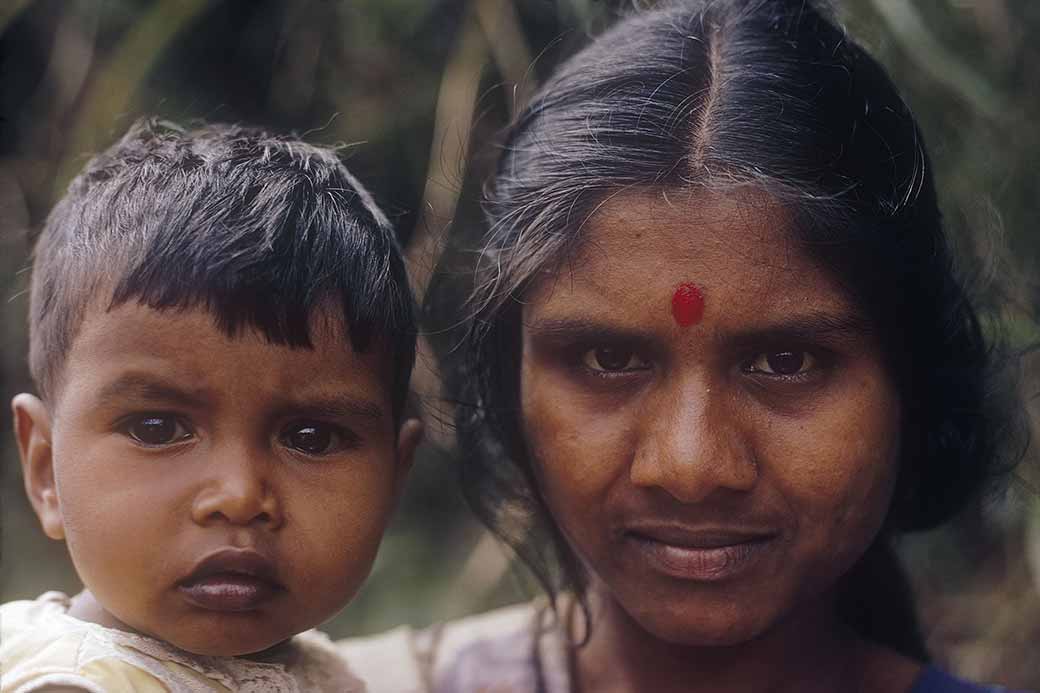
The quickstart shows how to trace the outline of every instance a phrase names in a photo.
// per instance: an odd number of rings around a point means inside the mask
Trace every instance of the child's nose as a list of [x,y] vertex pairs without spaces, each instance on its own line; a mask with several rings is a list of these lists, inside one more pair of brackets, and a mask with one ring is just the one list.
[[198,524],[204,526],[222,522],[235,525],[259,525],[269,529],[277,529],[284,520],[282,507],[267,470],[268,463],[243,451],[226,451],[213,466],[213,474],[196,496],[192,509],[192,518]]

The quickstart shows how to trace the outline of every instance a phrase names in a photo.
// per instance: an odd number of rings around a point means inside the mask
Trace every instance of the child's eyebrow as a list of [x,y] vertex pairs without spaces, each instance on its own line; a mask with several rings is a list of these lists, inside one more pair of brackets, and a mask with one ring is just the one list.
[[[190,391],[149,375],[137,373],[127,373],[107,384],[99,391],[98,399],[101,405],[122,402],[128,399],[152,402],[160,402],[190,408],[199,408],[206,404],[207,399],[203,391]],[[313,396],[286,403],[282,408],[287,413],[317,417],[382,419],[384,410],[375,402],[347,394]]]
[[353,418],[358,417],[372,419],[381,419],[383,415],[383,410],[378,404],[370,400],[343,394],[339,395],[309,397],[303,400],[288,404],[285,408],[287,412],[296,415],[337,418]]
[[112,402],[117,402],[132,399],[150,401],[158,401],[188,407],[198,407],[205,403],[205,398],[201,391],[189,391],[150,375],[135,373],[126,373],[102,387],[98,394],[98,400],[102,405]]

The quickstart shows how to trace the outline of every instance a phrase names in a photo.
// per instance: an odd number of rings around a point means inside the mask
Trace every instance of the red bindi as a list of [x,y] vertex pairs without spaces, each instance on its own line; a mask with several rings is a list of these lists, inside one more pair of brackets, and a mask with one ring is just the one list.
[[677,324],[683,327],[699,323],[702,318],[704,310],[704,299],[701,290],[695,285],[691,283],[683,283],[676,288],[672,298],[672,314]]

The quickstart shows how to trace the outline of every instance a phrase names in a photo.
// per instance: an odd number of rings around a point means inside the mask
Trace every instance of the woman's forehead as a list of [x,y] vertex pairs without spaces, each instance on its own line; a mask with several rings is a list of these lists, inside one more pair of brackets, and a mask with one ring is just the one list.
[[673,320],[676,292],[689,294],[694,286],[702,305],[705,320],[770,313],[822,311],[846,313],[852,311],[844,292],[826,269],[806,252],[794,232],[792,213],[775,200],[760,192],[721,193],[683,191],[674,193],[622,193],[607,200],[583,228],[581,244],[573,255],[561,268],[546,272],[527,295],[527,314],[588,309],[600,311],[629,311]]
[[579,261],[591,259],[603,247],[609,246],[629,248],[644,247],[649,251],[664,252],[671,256],[703,256],[717,249],[727,250],[737,247],[750,256],[774,257],[776,245],[787,245],[793,241],[791,212],[776,199],[757,189],[750,188],[724,192],[695,188],[686,190],[641,190],[618,193],[604,200],[578,232],[581,238],[576,255]]

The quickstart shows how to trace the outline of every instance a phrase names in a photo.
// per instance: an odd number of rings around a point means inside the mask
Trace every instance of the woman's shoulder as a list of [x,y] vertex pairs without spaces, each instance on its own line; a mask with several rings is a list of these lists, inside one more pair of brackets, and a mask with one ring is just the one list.
[[531,603],[512,606],[419,630],[402,627],[377,636],[340,641],[341,650],[354,670],[366,684],[371,693],[440,693],[475,690],[516,691],[545,690],[551,693],[568,691],[568,685],[564,641],[555,624],[555,617],[542,599]]
[[[929,666],[924,669],[910,693],[1015,693],[1008,689],[997,686],[988,686],[976,684],[954,676],[934,667]],[[1017,693],[1027,693],[1023,691]]]

